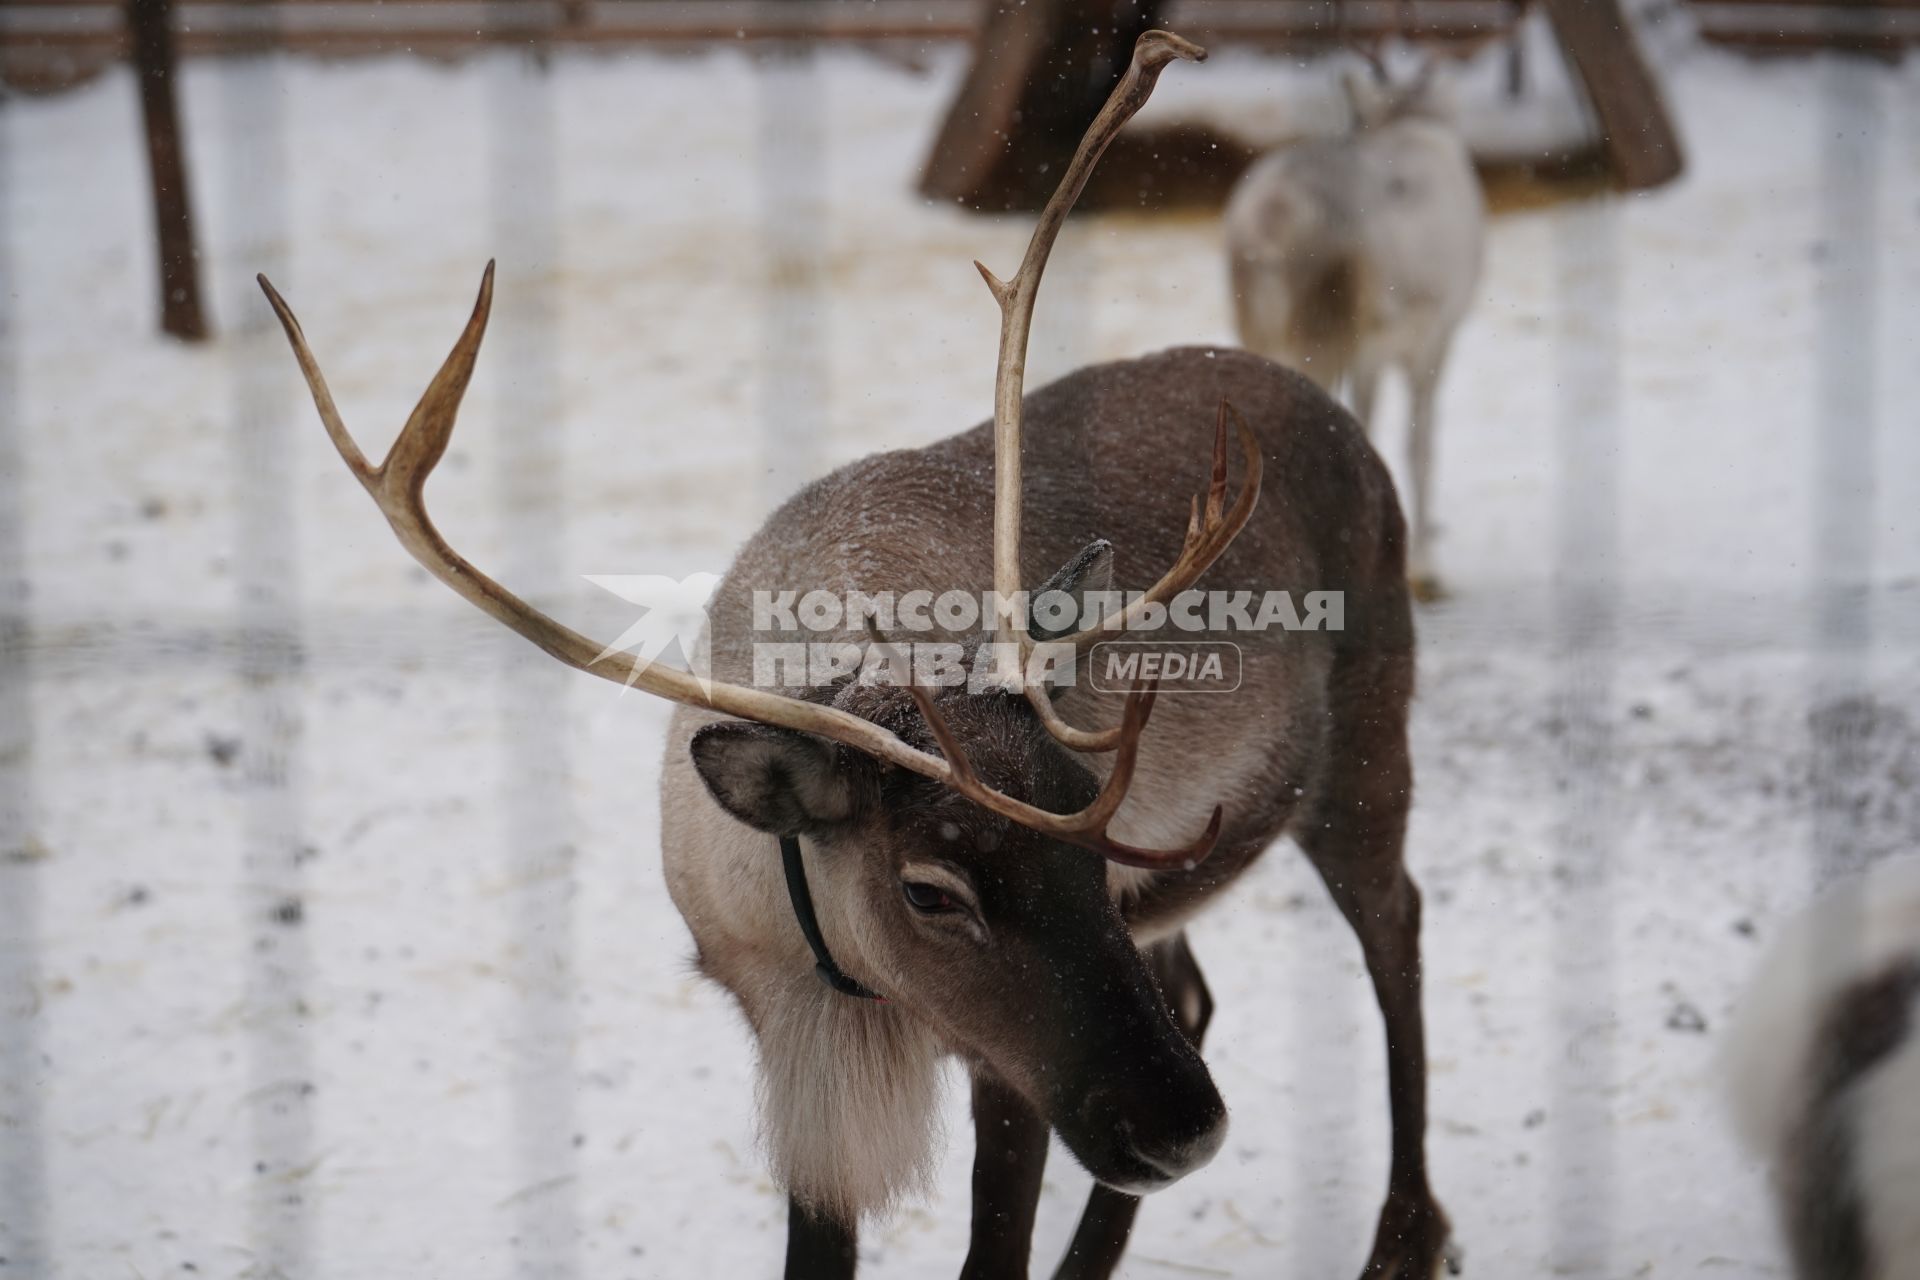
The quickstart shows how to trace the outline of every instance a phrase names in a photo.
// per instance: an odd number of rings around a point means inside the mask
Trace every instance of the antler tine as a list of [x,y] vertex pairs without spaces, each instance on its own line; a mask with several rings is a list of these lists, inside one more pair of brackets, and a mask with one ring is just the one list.
[[626,652],[603,653],[603,647],[529,605],[454,551],[435,527],[425,507],[423,485],[447,447],[489,318],[494,268],[489,264],[470,320],[380,466],[371,466],[347,431],[299,323],[288,304],[263,276],[258,280],[282,324],[329,435],[346,464],[370,494],[405,549],[433,575],[467,601],[557,659],[578,670],[681,703],[819,735],[936,780],[946,782],[953,771],[945,760],[911,747],[878,725],[845,711],[762,690],[705,680],[689,672],[642,662]]
[[949,771],[945,783],[981,807],[1036,831],[1100,854],[1112,861],[1148,869],[1190,866],[1207,856],[1218,839],[1224,811],[1217,805],[1206,830],[1189,846],[1172,850],[1146,850],[1119,842],[1108,836],[1108,827],[1130,790],[1137,762],[1139,745],[1157,695],[1157,681],[1139,681],[1129,691],[1120,725],[1114,731],[1118,750],[1113,767],[1096,798],[1085,808],[1073,814],[1052,814],[1013,798],[985,783],[973,768],[958,737],[939,708],[932,691],[915,680],[898,651],[870,615],[864,619],[867,636],[886,654],[895,682],[904,684],[943,754]]
[[1130,789],[1138,754],[1139,742],[1157,696],[1158,680],[1136,680],[1128,693],[1119,730],[1118,748],[1113,767],[1100,794],[1085,812],[1088,828],[1103,831]]
[[1390,83],[1391,78],[1385,61],[1384,50],[1387,36],[1384,32],[1378,32],[1366,38],[1350,37],[1350,46],[1367,64],[1377,84],[1385,85]]
[[[1202,61],[1205,50],[1171,33],[1151,29],[1137,40],[1128,69],[1084,135],[1057,188],[1042,212],[1018,270],[1010,281],[1002,281],[980,262],[974,263],[1000,306],[1002,321],[995,389],[995,589],[1002,603],[995,630],[1003,661],[1018,659],[1022,668],[1027,647],[1026,620],[1013,603],[1024,587],[1020,562],[1022,478],[1021,463],[1021,407],[1029,332],[1040,279],[1060,229],[1102,154],[1122,127],[1147,101],[1162,69],[1173,60]],[[1023,687],[1023,670],[1002,670],[1001,677],[1011,687]]]
[[980,782],[960,742],[936,704],[930,692],[914,679],[909,663],[899,653],[895,644],[884,635],[873,616],[869,614],[864,617],[865,628],[871,642],[881,648],[887,659],[894,683],[905,686],[933,735],[950,771],[949,785],[977,800],[982,793],[998,794]]
[[[1216,427],[1208,493],[1204,510],[1196,496],[1181,555],[1161,579],[1145,594],[1097,623],[1060,642],[1082,650],[1102,639],[1106,633],[1133,627],[1151,605],[1164,605],[1194,584],[1228,548],[1250,517],[1258,500],[1264,467],[1258,439],[1238,410],[1222,399]],[[1232,507],[1222,511],[1226,482],[1226,420],[1231,416],[1241,444],[1246,474]]]
[[1197,840],[1184,848],[1169,850],[1146,850],[1117,841],[1108,836],[1108,826],[1130,789],[1137,760],[1139,744],[1157,695],[1157,681],[1140,681],[1130,690],[1119,730],[1119,742],[1113,768],[1096,799],[1074,819],[1085,825],[1081,835],[1062,837],[1094,851],[1110,861],[1147,869],[1165,869],[1190,866],[1208,856],[1218,838],[1223,820],[1223,807],[1216,805],[1206,829]]
[[1086,845],[1109,861],[1148,870],[1187,869],[1206,859],[1217,842],[1223,825],[1223,807],[1216,805],[1206,829],[1190,844],[1183,848],[1171,850],[1147,850],[1103,837],[1099,843]]
[[1086,753],[1101,753],[1115,750],[1122,742],[1123,724],[1117,724],[1103,730],[1084,730],[1073,725],[1062,717],[1054,706],[1050,695],[1044,687],[1029,684],[1025,686],[1025,695],[1042,723],[1055,739],[1070,750]]
[[[323,375],[306,342],[303,330],[289,306],[264,274],[259,273],[256,279],[283,327],[331,442],[356,478],[371,489],[376,473],[344,425]],[[491,259],[483,276],[482,298],[490,303],[491,282],[494,263]]]
[[909,677],[907,685],[910,694],[932,733],[951,771],[950,786],[971,798],[981,800],[1002,795],[980,781],[956,735],[938,708],[930,691]]
[[430,530],[422,501],[423,484],[445,453],[490,315],[496,262],[488,260],[474,309],[459,339],[416,406],[382,463],[372,468],[345,427],[295,315],[263,273],[256,277],[286,332],[327,431],[338,452],[390,520],[400,517],[413,518]]
[[[1381,51],[1386,37],[1384,31],[1363,37],[1355,32],[1348,0],[1338,0],[1335,27],[1338,40],[1367,63],[1378,83],[1387,83],[1388,76]],[[1405,24],[1403,16],[1396,15],[1396,25],[1404,34]]]
[[1218,525],[1221,519],[1227,480],[1226,441],[1227,421],[1231,407],[1227,401],[1222,399],[1217,414],[1210,480],[1206,504],[1206,525],[1210,527]]
[[1217,805],[1206,830],[1193,844],[1173,850],[1147,850],[1115,841],[1107,829],[1131,788],[1141,738],[1156,695],[1155,683],[1138,684],[1129,692],[1118,737],[1114,767],[1093,802],[1075,814],[1058,815],[1035,809],[985,784],[972,769],[929,691],[914,683],[909,686],[917,706],[955,770],[947,784],[977,804],[1039,832],[1092,851],[1112,861],[1143,868],[1160,869],[1189,866],[1205,857],[1218,839],[1224,811]]
[[1377,83],[1383,85],[1390,84],[1391,77],[1381,50],[1384,43],[1384,37],[1376,37],[1374,43],[1361,51]]

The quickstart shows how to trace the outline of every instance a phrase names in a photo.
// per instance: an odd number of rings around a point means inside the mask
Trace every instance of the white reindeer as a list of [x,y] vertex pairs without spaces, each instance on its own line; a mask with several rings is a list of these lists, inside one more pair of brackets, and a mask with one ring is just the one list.
[[1883,862],[1794,920],[1760,965],[1729,1037],[1726,1059],[1737,1126],[1749,1146],[1772,1164],[1782,1226],[1800,1280],[1914,1280],[1920,1269],[1920,858]]
[[1482,260],[1485,203],[1468,153],[1427,64],[1414,81],[1397,88],[1350,73],[1345,81],[1356,125],[1348,136],[1300,141],[1263,157],[1243,176],[1226,207],[1225,230],[1238,333],[1245,348],[1305,372],[1332,394],[1347,388],[1351,410],[1369,431],[1379,378],[1391,367],[1403,370],[1413,395],[1408,455],[1412,486],[1409,573],[1416,594],[1429,599],[1440,591],[1431,556],[1431,485],[1435,395],[1452,336],[1472,300]]

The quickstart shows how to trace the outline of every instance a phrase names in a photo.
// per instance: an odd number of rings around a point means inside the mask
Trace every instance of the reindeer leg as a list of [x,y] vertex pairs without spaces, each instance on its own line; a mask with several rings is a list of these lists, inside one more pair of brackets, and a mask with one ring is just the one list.
[[1426,1122],[1426,1075],[1418,936],[1421,911],[1420,894],[1410,876],[1397,866],[1389,877],[1373,881],[1335,880],[1344,870],[1321,868],[1336,902],[1360,938],[1385,1025],[1388,1049],[1388,1088],[1392,1125],[1389,1187],[1369,1261],[1362,1275],[1369,1280],[1430,1280],[1443,1260],[1458,1271],[1449,1249],[1449,1225],[1428,1184],[1424,1146]]
[[[1092,1191],[1068,1251],[1055,1273],[1054,1280],[1106,1280],[1115,1270],[1124,1251],[1141,1198],[1098,1185]],[[1200,1047],[1215,1005],[1183,933],[1151,947],[1146,957],[1177,1023],[1196,1049]]]
[[790,1198],[789,1225],[784,1280],[853,1280],[857,1259],[857,1227],[816,1214]]
[[1443,354],[1414,369],[1411,381],[1412,403],[1408,445],[1408,456],[1411,490],[1411,525],[1408,556],[1410,586],[1416,598],[1425,601],[1437,600],[1444,594],[1431,558],[1432,527],[1430,513],[1433,435],[1438,381]]
[[1353,703],[1337,714],[1322,794],[1297,829],[1297,837],[1360,941],[1385,1025],[1392,1134],[1389,1187],[1363,1280],[1431,1280],[1443,1261],[1458,1270],[1450,1249],[1448,1221],[1429,1188],[1425,1156],[1426,1066],[1421,998],[1420,893],[1403,865],[1403,840],[1412,784],[1405,729],[1405,706],[1412,693],[1411,655],[1370,649],[1338,660],[1359,671],[1335,674],[1335,683]]
[[1352,413],[1367,434],[1371,435],[1380,374],[1378,369],[1371,365],[1356,363],[1348,373]]
[[971,1100],[977,1140],[973,1174],[973,1212],[969,1251],[961,1273],[962,1280],[1023,1280],[1027,1275],[1037,1201],[1048,1151],[1049,1127],[1027,1101],[995,1077],[983,1071],[974,1072]]

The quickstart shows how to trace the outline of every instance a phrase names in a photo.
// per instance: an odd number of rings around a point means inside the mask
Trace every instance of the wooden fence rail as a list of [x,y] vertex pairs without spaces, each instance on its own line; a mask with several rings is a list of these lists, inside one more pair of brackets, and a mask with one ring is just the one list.
[[[969,0],[530,0],[178,0],[178,48],[186,57],[243,53],[274,47],[333,57],[403,52],[432,57],[457,57],[478,47],[537,38],[550,45],[703,44],[804,39],[873,44],[970,41],[979,25],[980,5]],[[1393,33],[1440,42],[1476,42],[1509,31],[1521,9],[1516,0],[1178,0],[1169,7],[1168,23],[1201,42],[1296,48]],[[128,39],[118,0],[7,0],[0,8],[0,77],[15,88],[52,90],[86,78],[128,54]]]

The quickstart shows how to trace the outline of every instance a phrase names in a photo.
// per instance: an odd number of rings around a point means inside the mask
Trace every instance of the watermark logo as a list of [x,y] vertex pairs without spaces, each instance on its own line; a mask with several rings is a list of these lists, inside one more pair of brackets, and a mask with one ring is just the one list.
[[760,589],[752,592],[753,629],[757,632],[835,632],[859,629],[868,618],[884,632],[992,631],[1002,612],[1030,616],[1033,627],[1055,637],[1095,629],[1118,617],[1124,631],[1159,632],[1168,628],[1185,633],[1344,630],[1344,592],[1315,590],[1296,597],[1285,590],[1188,590],[1163,603],[1147,599],[1148,592],[1091,591],[1078,594],[1051,589],[1036,596],[1020,591],[1009,599],[994,591],[833,592]]
[[1088,682],[1096,691],[1127,692],[1138,682],[1157,682],[1160,693],[1226,693],[1239,689],[1243,677],[1240,646],[1226,641],[1159,642],[1155,641],[1108,641],[1094,645],[1089,656]]
[[707,607],[721,578],[718,574],[699,572],[680,580],[662,575],[584,575],[588,581],[643,609],[642,616],[594,658],[597,663],[620,651],[631,653],[635,665],[626,682],[628,687],[670,647],[677,647],[684,662],[700,682],[704,693],[711,693],[711,667]]
[[[1149,600],[1143,592],[1021,592],[1006,600],[995,592],[755,590],[749,594],[753,686],[767,688],[824,687],[850,680],[865,684],[965,685],[973,693],[1019,681],[1069,687],[1083,678],[1097,690],[1124,691],[1141,682],[1157,682],[1162,692],[1232,692],[1243,680],[1241,646],[1221,635],[1283,631],[1339,631],[1346,625],[1343,592],[1186,591],[1165,602]],[[710,693],[709,615],[719,575],[699,572],[680,580],[660,575],[586,575],[590,582],[643,609],[641,617],[601,652],[596,662],[623,651],[635,659],[627,684],[673,648]],[[1028,618],[1034,641],[1027,652],[993,639],[1002,611]],[[1088,649],[1063,641],[1078,632],[1098,630],[1104,634]],[[890,639],[886,645],[871,644],[865,637],[869,624]]]

